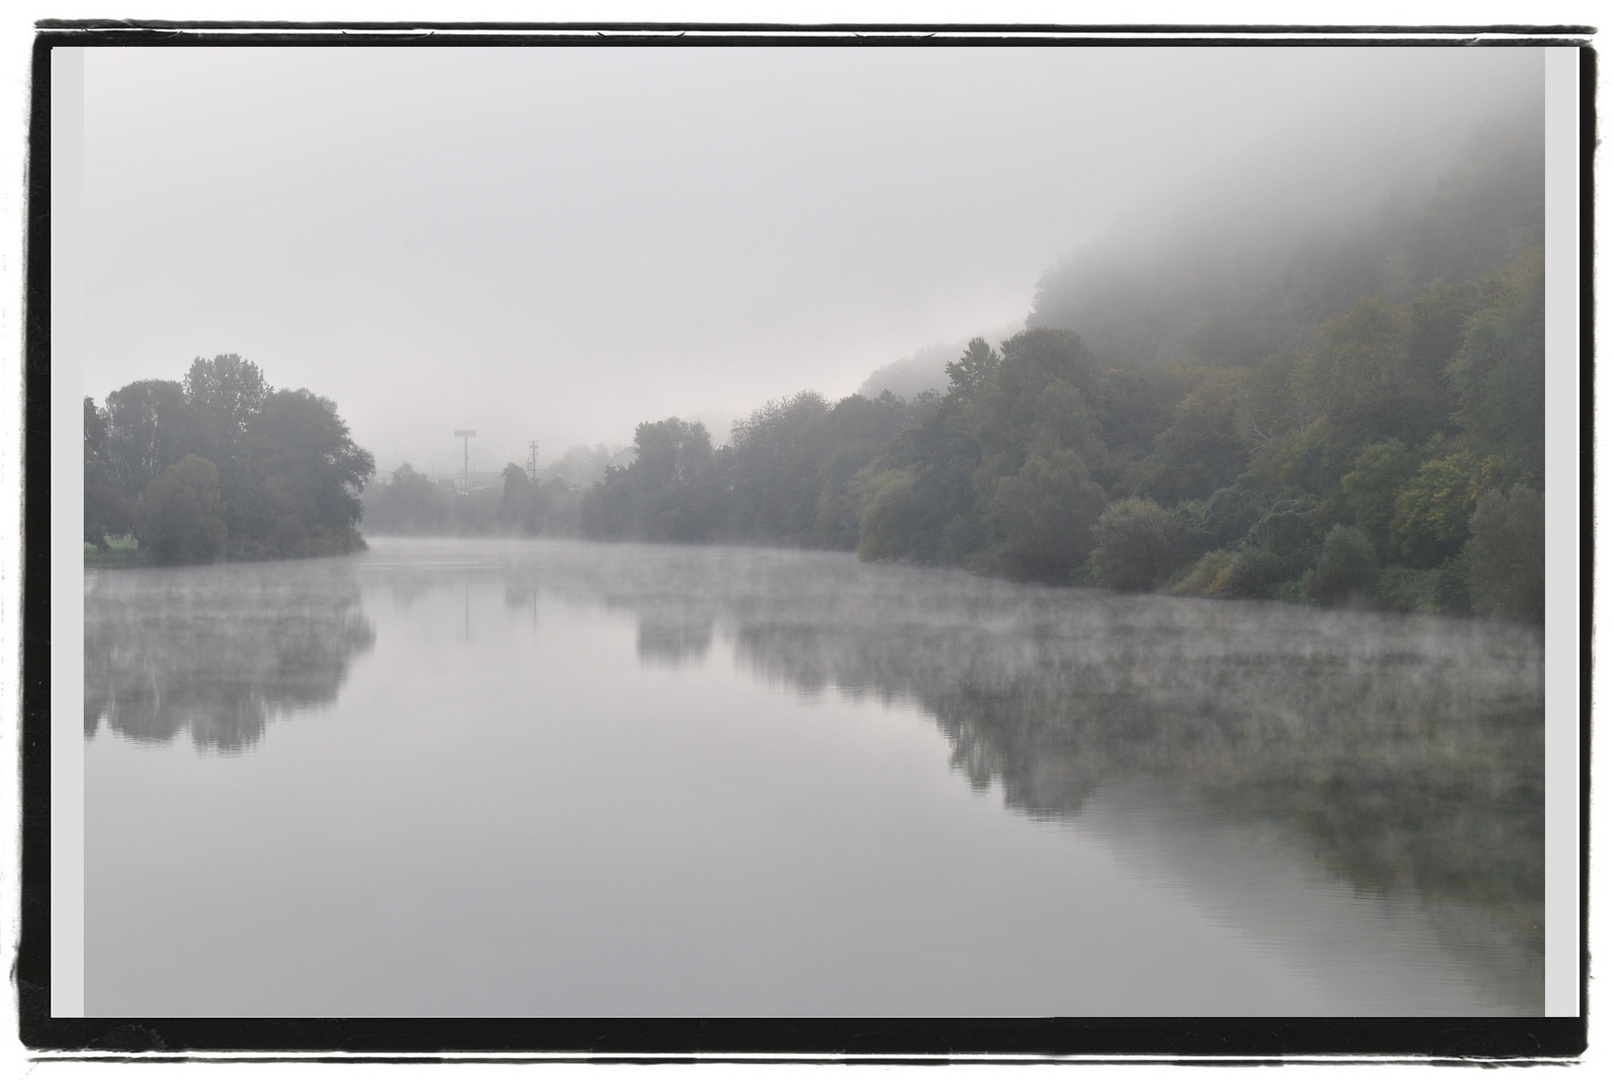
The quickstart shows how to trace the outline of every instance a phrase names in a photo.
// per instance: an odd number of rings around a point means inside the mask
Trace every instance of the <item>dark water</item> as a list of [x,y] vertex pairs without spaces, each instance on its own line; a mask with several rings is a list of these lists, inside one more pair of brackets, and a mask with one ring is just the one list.
[[865,565],[836,554],[572,544],[379,540],[365,556],[304,562],[89,574],[86,587],[86,1004],[90,1015],[1319,1015],[1540,1013],[1542,1009],[1542,655],[1533,631],[1484,623],[1019,586],[935,569]]

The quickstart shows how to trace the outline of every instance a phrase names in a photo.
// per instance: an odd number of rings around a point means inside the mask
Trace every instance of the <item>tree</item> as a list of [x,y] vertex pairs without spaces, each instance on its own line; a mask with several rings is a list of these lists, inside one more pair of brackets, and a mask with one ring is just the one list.
[[183,382],[185,400],[196,418],[198,447],[215,463],[233,458],[250,422],[262,409],[271,388],[256,365],[234,354],[222,354],[208,361],[198,356],[193,362]]
[[861,477],[857,486],[860,528],[857,553],[865,561],[897,560],[911,557],[920,546],[918,535],[924,524],[924,516],[915,491],[915,471],[908,469],[879,469]]
[[1170,572],[1177,553],[1178,537],[1176,523],[1169,512],[1151,499],[1133,497],[1110,504],[1099,516],[1093,528],[1094,546],[1091,557],[1097,584],[1121,591],[1142,591],[1156,588]]
[[1370,592],[1378,573],[1377,555],[1364,532],[1357,528],[1335,524],[1324,539],[1321,553],[1314,568],[1302,579],[1306,592],[1324,605],[1335,605],[1353,596]]
[[373,527],[376,531],[409,534],[438,532],[442,530],[448,517],[448,497],[435,482],[405,462],[392,473],[387,483],[376,485],[367,492],[365,519],[367,529]]
[[1545,526],[1543,493],[1518,484],[1505,494],[1493,488],[1480,496],[1470,524],[1471,537],[1464,548],[1469,568],[1469,591],[1475,609],[1480,613],[1543,623],[1545,608]]
[[117,473],[107,449],[107,435],[105,418],[89,396],[83,398],[84,514],[84,539],[104,551],[108,547],[107,536],[122,534],[131,528],[130,504],[120,486]]
[[1074,568],[1086,559],[1092,548],[1092,528],[1105,507],[1105,494],[1091,479],[1081,458],[1071,450],[1045,446],[1033,452],[1018,473],[997,481],[986,515],[1000,536],[1000,559],[1010,577],[1064,583]]
[[1482,301],[1468,324],[1462,346],[1449,368],[1449,376],[1459,398],[1454,420],[1469,437],[1488,449],[1517,448],[1525,474],[1537,484],[1543,480],[1545,430],[1544,365],[1544,255],[1538,250],[1527,254],[1481,284]]
[[152,379],[134,382],[108,394],[105,410],[105,447],[123,491],[132,497],[141,493],[170,466],[190,452],[195,445],[195,426],[179,382]]
[[628,471],[634,475],[640,490],[651,492],[667,492],[677,486],[697,482],[711,465],[712,443],[708,432],[703,423],[682,421],[676,416],[659,422],[639,424],[635,431],[634,444],[638,455]]
[[1402,488],[1395,502],[1395,514],[1390,531],[1391,544],[1404,561],[1414,567],[1429,569],[1457,554],[1469,536],[1469,522],[1479,497],[1486,489],[1504,487],[1516,480],[1520,470],[1515,461],[1496,454],[1487,454],[1467,440],[1433,446],[1436,456],[1424,462]]
[[223,554],[228,532],[223,520],[217,469],[211,462],[195,455],[187,455],[150,484],[137,512],[140,545],[160,564],[209,562]]
[[957,360],[948,362],[945,369],[951,385],[961,393],[969,393],[978,388],[1001,364],[1001,356],[987,344],[984,338],[976,337],[969,342],[963,355]]
[[1239,430],[1239,406],[1243,398],[1243,371],[1226,371],[1207,376],[1174,406],[1170,426],[1156,438],[1154,453],[1143,463],[1145,491],[1167,502],[1207,497],[1217,490],[1231,485],[1246,468],[1249,449]]
[[243,554],[286,555],[346,552],[363,546],[355,528],[364,510],[358,495],[375,472],[373,455],[355,445],[333,402],[304,389],[271,392],[261,410],[250,420],[244,443],[244,489],[231,515],[246,531],[239,541]]
[[818,467],[819,487],[814,513],[812,540],[825,547],[854,550],[858,545],[857,501],[851,491],[852,479],[879,456],[895,435],[917,420],[917,410],[886,390],[873,400],[856,393],[841,400],[821,421],[823,449]]
[[822,486],[821,465],[832,449],[825,421],[831,412],[829,404],[816,392],[805,391],[782,400],[768,402],[734,425],[731,445],[733,496],[731,527],[739,537],[810,544]]
[[625,469],[607,468],[604,479],[587,493],[580,508],[583,533],[596,538],[684,542],[704,542],[719,534],[727,511],[722,473],[726,467],[726,456],[713,452],[710,436],[703,423],[684,421],[676,417],[639,424],[635,432],[636,459]]
[[1392,551],[1392,529],[1395,520],[1397,500],[1409,480],[1416,474],[1420,464],[1417,456],[1396,439],[1368,444],[1357,456],[1350,471],[1341,478],[1341,488],[1355,524],[1375,551]]
[[528,526],[528,532],[535,532],[536,496],[535,488],[525,470],[518,464],[508,463],[502,472],[502,495],[499,513],[500,520],[506,523],[519,523]]

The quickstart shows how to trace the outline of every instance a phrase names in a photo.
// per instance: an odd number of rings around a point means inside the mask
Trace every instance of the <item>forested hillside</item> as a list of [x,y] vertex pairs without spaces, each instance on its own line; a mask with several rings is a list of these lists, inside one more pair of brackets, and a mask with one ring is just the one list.
[[143,560],[163,564],[206,562],[221,558],[271,558],[343,553],[364,547],[356,528],[362,510],[359,493],[375,470],[372,455],[354,445],[334,403],[305,389],[273,390],[255,364],[232,354],[194,361],[183,382],[154,379],[137,381],[110,393],[101,407],[84,397],[84,539],[104,553],[110,537],[133,536]]
[[[1537,113],[1481,127],[1435,189],[1409,207],[1290,236],[1269,231],[1217,238],[1213,227],[1177,251],[1165,242],[1124,258],[1072,257],[1043,276],[1026,329],[995,346],[978,338],[949,365],[944,395],[825,398],[809,391],[762,407],[737,425],[730,445],[715,447],[706,428],[675,418],[639,425],[636,462],[583,493],[578,520],[585,536],[685,542],[740,541],[856,549],[863,558],[936,562],[1019,579],[1228,597],[1263,597],[1539,618],[1543,602],[1544,377],[1542,132]],[[536,506],[537,492],[506,489],[517,505]]]

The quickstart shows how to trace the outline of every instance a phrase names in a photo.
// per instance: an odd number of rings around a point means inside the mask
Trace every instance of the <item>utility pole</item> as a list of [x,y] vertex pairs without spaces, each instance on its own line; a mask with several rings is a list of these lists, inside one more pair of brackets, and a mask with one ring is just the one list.
[[468,429],[461,429],[454,432],[454,437],[460,437],[464,439],[464,453],[463,490],[467,493],[469,492],[468,473],[468,441],[470,437],[476,437],[476,431]]
[[538,443],[535,439],[529,442],[529,453],[528,470],[529,478],[536,483],[536,466]]

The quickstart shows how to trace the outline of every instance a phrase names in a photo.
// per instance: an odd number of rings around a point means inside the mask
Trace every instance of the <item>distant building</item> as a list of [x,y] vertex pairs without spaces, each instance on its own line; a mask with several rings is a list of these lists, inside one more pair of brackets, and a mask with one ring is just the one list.
[[611,468],[627,469],[637,460],[637,448],[629,447],[619,452],[611,458],[608,464]]

